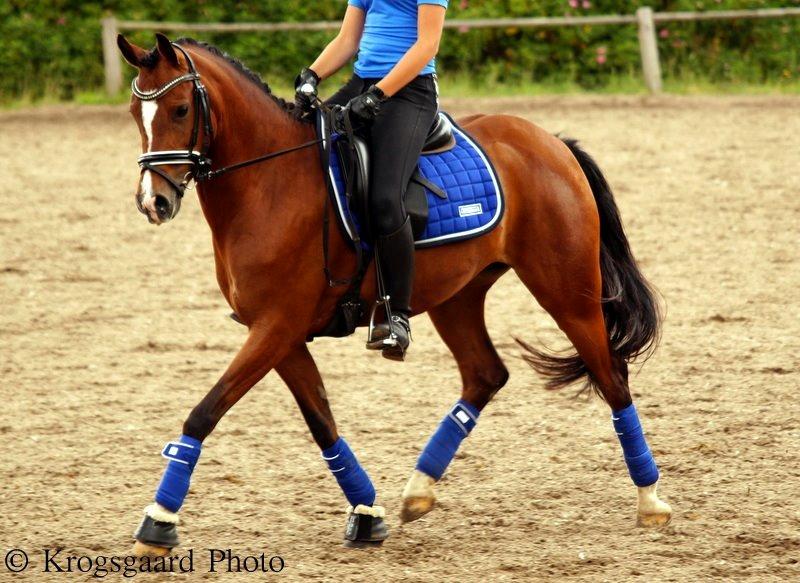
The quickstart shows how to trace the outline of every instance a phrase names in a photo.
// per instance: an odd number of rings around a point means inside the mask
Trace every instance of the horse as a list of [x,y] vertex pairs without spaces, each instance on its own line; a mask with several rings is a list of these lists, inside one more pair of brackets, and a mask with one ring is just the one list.
[[[129,108],[141,134],[143,152],[135,202],[151,223],[162,224],[176,217],[184,190],[192,181],[212,236],[217,282],[237,319],[249,329],[245,342],[222,376],[186,417],[181,437],[164,448],[167,465],[153,503],[148,506],[135,537],[135,554],[165,554],[178,544],[176,524],[204,440],[246,392],[274,368],[291,391],[315,441],[348,500],[345,544],[351,546],[379,545],[388,535],[382,507],[376,505],[373,483],[337,430],[320,373],[307,346],[307,339],[325,328],[335,313],[343,290],[331,286],[321,267],[328,258],[332,272],[350,272],[356,268],[355,254],[341,233],[332,232],[328,252],[323,254],[321,218],[332,219],[321,161],[313,127],[299,116],[293,105],[275,96],[263,81],[240,62],[211,45],[190,39],[171,40],[159,33],[153,50],[136,46],[120,35],[117,43],[125,60],[137,69]],[[488,291],[501,276],[512,269],[575,347],[574,355],[555,355],[521,342],[524,357],[553,390],[581,380],[607,402],[630,475],[637,488],[637,524],[654,527],[669,522],[672,508],[657,493],[659,472],[644,436],[628,386],[628,363],[652,352],[658,340],[661,318],[657,295],[641,273],[629,246],[611,189],[596,162],[574,141],[554,136],[527,120],[512,115],[473,115],[459,119],[458,125],[479,143],[492,161],[505,192],[506,210],[499,224],[487,234],[460,242],[417,250],[412,315],[427,313],[457,362],[462,382],[461,397],[432,435],[403,491],[400,520],[414,521],[435,507],[435,485],[489,402],[510,377],[487,332],[483,305]],[[368,302],[377,299],[373,265],[369,266],[361,293]]]

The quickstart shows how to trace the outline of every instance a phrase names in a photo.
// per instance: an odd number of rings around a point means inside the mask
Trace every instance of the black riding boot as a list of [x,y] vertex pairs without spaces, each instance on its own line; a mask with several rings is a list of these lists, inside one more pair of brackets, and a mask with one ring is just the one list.
[[368,349],[382,350],[382,355],[389,359],[402,361],[410,342],[410,298],[413,284],[414,270],[414,242],[410,218],[406,217],[405,221],[399,229],[390,235],[378,237],[377,252],[386,293],[389,297],[393,321],[380,324],[374,329],[371,339],[367,344]]

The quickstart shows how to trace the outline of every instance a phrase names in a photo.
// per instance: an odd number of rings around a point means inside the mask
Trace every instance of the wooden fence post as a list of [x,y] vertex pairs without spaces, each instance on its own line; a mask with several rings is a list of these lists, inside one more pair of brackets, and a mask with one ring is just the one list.
[[116,40],[118,32],[117,21],[115,17],[111,16],[102,19],[102,44],[105,78],[105,85],[107,93],[112,96],[118,94],[122,87],[122,75],[120,59],[118,52]]
[[661,70],[660,65],[657,42],[656,29],[651,7],[642,7],[637,10],[636,14],[638,25],[638,34],[643,73],[646,85],[650,93],[656,94],[661,92],[662,86]]

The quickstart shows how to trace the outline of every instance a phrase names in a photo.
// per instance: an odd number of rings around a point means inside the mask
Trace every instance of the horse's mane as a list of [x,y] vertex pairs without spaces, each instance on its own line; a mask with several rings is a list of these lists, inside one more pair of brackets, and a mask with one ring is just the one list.
[[294,103],[290,103],[274,94],[268,84],[262,79],[260,75],[250,69],[238,59],[232,56],[215,46],[205,42],[196,40],[192,38],[184,37],[174,41],[176,44],[187,45],[200,48],[225,61],[249,81],[254,84],[275,102],[280,108],[284,112],[295,120],[311,122],[304,117],[300,117],[302,112],[298,110]]

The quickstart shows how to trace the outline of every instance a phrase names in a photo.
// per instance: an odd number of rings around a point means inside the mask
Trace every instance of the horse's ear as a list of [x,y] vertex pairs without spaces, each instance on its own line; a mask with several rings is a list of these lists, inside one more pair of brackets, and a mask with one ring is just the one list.
[[117,39],[117,44],[121,53],[127,62],[133,66],[139,68],[143,60],[147,53],[147,51],[129,42],[122,34],[118,34]]
[[160,33],[156,33],[157,46],[160,54],[171,64],[176,67],[178,67],[179,63],[177,55],[171,42],[166,36]]

